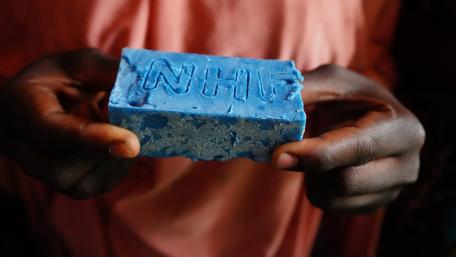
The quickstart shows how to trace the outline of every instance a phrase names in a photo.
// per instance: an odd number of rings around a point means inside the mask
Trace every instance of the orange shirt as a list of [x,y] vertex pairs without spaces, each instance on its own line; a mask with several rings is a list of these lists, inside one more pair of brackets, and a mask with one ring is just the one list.
[[[269,164],[260,164],[243,158],[224,162],[191,162],[188,158],[139,159],[125,180],[110,193],[87,201],[75,201],[47,189],[40,183],[22,175],[15,166],[0,158],[0,185],[20,194],[24,199],[36,232],[52,256],[63,256],[65,252],[75,257],[96,256],[100,257],[115,256],[187,256],[191,257],[222,256],[269,256],[286,257],[309,256],[323,213],[311,205],[306,198],[303,173],[278,171]],[[293,59],[303,72],[325,63],[334,63],[350,68],[390,86],[393,78],[392,67],[387,50],[393,31],[399,0],[362,0],[344,1],[322,0],[81,0],[66,1],[45,0],[13,0],[0,3],[0,78],[8,78],[25,65],[43,54],[90,46],[118,56],[125,46],[161,50],[247,57]],[[370,215],[356,216],[344,221],[347,229],[345,236],[338,245],[341,256],[373,256],[383,212]]]

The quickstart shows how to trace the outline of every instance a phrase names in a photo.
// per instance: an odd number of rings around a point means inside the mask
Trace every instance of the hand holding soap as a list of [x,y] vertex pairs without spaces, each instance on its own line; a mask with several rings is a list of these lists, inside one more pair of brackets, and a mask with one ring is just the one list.
[[274,148],[285,143],[302,139],[306,118],[300,93],[303,77],[291,61],[269,60],[154,51],[125,48],[123,52],[117,79],[109,100],[109,118],[111,123],[127,128],[136,133],[141,143],[140,155],[157,157],[186,156],[195,160],[226,160],[238,157],[245,157],[260,161],[269,161]]

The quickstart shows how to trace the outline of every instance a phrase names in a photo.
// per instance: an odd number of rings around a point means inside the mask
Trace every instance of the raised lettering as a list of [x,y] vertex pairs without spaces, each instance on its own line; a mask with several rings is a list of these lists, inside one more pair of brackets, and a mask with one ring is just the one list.
[[217,95],[220,86],[224,86],[229,89],[233,89],[233,97],[238,100],[242,101],[246,101],[248,97],[249,74],[247,70],[242,68],[236,69],[232,71],[235,71],[231,74],[231,78],[224,77],[223,79],[221,69],[212,66],[208,68],[207,73],[205,84],[202,91],[203,95],[211,97]]

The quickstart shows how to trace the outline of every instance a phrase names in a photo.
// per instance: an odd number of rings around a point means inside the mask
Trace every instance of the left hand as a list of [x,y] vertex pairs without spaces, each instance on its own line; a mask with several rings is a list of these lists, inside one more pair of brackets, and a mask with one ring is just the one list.
[[77,199],[86,199],[112,190],[126,175],[130,166],[140,149],[139,141],[134,133],[123,128],[109,124],[107,117],[107,97],[115,81],[119,60],[93,49],[80,49],[43,57],[27,66],[9,80],[0,90],[0,115],[5,122],[0,127],[0,153],[17,162],[26,174],[43,182],[52,189]]
[[278,168],[288,170],[301,171],[306,173],[306,183],[309,200],[315,205],[325,210],[336,211],[365,212],[383,205],[395,199],[403,187],[416,181],[419,168],[419,154],[425,138],[425,132],[418,119],[390,93],[374,82],[358,74],[334,65],[326,65],[304,75],[305,79],[302,95],[308,117],[308,125],[304,140],[283,145],[277,148],[273,155],[273,161]]

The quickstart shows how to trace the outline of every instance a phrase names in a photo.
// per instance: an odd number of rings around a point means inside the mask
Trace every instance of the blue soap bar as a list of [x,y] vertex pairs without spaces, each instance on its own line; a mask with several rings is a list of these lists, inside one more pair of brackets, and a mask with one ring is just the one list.
[[111,123],[128,129],[137,134],[141,144],[140,155],[165,157],[176,156],[185,156],[197,160],[226,160],[238,157],[245,157],[260,161],[270,161],[272,151],[279,145],[292,141],[302,140],[306,119],[300,94],[303,78],[292,61],[270,60],[166,52],[124,48],[116,81],[109,100],[109,118]]

